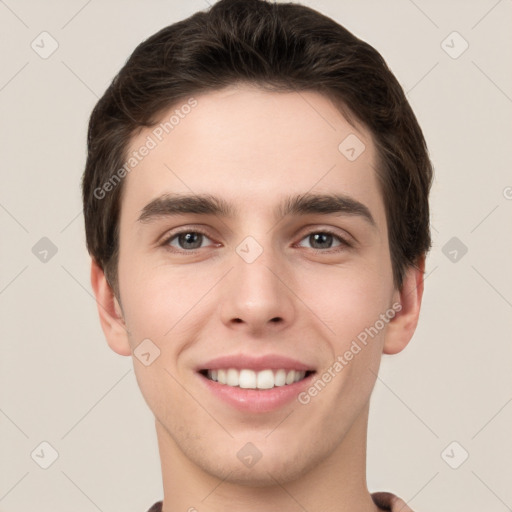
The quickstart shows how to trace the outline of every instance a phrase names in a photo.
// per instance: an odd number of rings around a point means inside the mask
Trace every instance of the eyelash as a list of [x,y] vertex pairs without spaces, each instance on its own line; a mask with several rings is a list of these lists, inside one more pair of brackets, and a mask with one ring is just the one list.
[[[178,250],[170,247],[170,242],[182,234],[200,234],[209,239],[210,238],[206,232],[198,228],[186,229],[176,232],[165,238],[161,245],[173,253],[182,254],[194,255],[203,248],[191,250]],[[323,229],[321,230],[314,230],[305,234],[300,241],[314,234],[324,234],[333,236],[336,240],[340,242],[340,246],[333,249],[319,249],[311,248],[311,250],[327,253],[340,252],[338,251],[354,246],[338,234],[328,229]]]

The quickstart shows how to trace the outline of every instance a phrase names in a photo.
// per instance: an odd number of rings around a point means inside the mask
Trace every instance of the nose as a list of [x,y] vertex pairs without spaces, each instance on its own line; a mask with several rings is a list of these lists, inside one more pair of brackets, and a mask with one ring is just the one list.
[[222,284],[223,288],[222,292],[221,315],[222,322],[229,328],[236,329],[249,335],[258,336],[279,332],[293,323],[295,312],[294,295],[290,286],[292,277],[290,271],[286,269],[285,262],[270,249],[265,248],[261,255],[251,262],[236,254],[233,258],[234,267],[228,274]]

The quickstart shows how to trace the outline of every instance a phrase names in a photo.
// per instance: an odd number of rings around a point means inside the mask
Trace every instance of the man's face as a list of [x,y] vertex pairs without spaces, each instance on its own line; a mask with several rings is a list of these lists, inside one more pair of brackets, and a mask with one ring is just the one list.
[[[149,367],[134,359],[135,371],[142,393],[156,417],[159,440],[168,453],[180,453],[212,475],[238,482],[264,483],[273,477],[282,482],[298,476],[337,452],[354,429],[364,430],[367,407],[389,326],[382,319],[398,298],[393,282],[384,205],[376,175],[376,151],[368,130],[351,126],[328,99],[314,92],[270,93],[246,86],[196,96],[197,103],[125,179],[120,221],[119,293],[131,351],[147,338],[161,351],[159,356]],[[209,195],[231,207],[231,215],[173,212],[165,196],[170,195]],[[341,211],[332,212],[328,202],[314,201],[306,211],[278,214],[287,199],[306,195],[336,195],[346,199]],[[154,133],[152,128],[141,131],[131,142],[130,151],[141,147]],[[331,379],[315,392],[310,388],[330,368]],[[283,373],[289,380],[306,377],[296,383],[283,385]],[[226,385],[207,377],[228,378]],[[270,389],[253,389],[258,382]],[[178,105],[161,118],[167,120]],[[291,373],[293,369],[315,373]]]

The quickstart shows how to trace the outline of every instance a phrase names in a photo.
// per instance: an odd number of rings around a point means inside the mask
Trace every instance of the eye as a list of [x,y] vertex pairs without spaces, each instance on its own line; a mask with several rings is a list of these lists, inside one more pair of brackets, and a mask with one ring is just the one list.
[[[207,247],[207,245],[203,245],[206,240],[213,242],[205,233],[198,229],[193,230],[189,229],[173,233],[165,239],[162,245],[170,249],[174,252],[191,253],[199,249]],[[310,245],[309,248],[328,252],[330,249],[339,250],[352,246],[349,242],[339,235],[328,230],[312,231],[300,240],[302,241],[307,240]],[[304,247],[301,242],[300,243],[296,245]],[[219,247],[220,244],[211,243]]]
[[188,231],[183,231],[173,234],[164,241],[164,245],[172,247],[178,251],[189,252],[202,248],[202,244],[205,239],[210,240],[205,233],[198,231],[186,230]]
[[311,244],[311,248],[320,250],[329,249],[333,248],[333,241],[338,241],[338,244],[334,246],[340,248],[349,247],[351,246],[345,239],[338,235],[328,230],[318,231],[312,232],[305,236],[302,240],[307,240]]

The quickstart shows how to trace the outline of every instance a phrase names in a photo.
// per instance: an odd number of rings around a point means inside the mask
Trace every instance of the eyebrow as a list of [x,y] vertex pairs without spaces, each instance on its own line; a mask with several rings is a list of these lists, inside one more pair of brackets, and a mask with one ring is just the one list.
[[[141,211],[137,222],[148,223],[162,217],[190,214],[205,215],[213,215],[225,218],[234,218],[238,212],[237,208],[223,199],[209,194],[194,194],[190,195],[174,194],[166,194],[156,198],[147,204]],[[367,206],[360,202],[348,196],[340,194],[318,194],[306,193],[285,198],[274,210],[275,217],[285,217],[291,215],[305,215],[310,214],[331,215],[335,214],[361,217],[375,227],[376,223]]]

